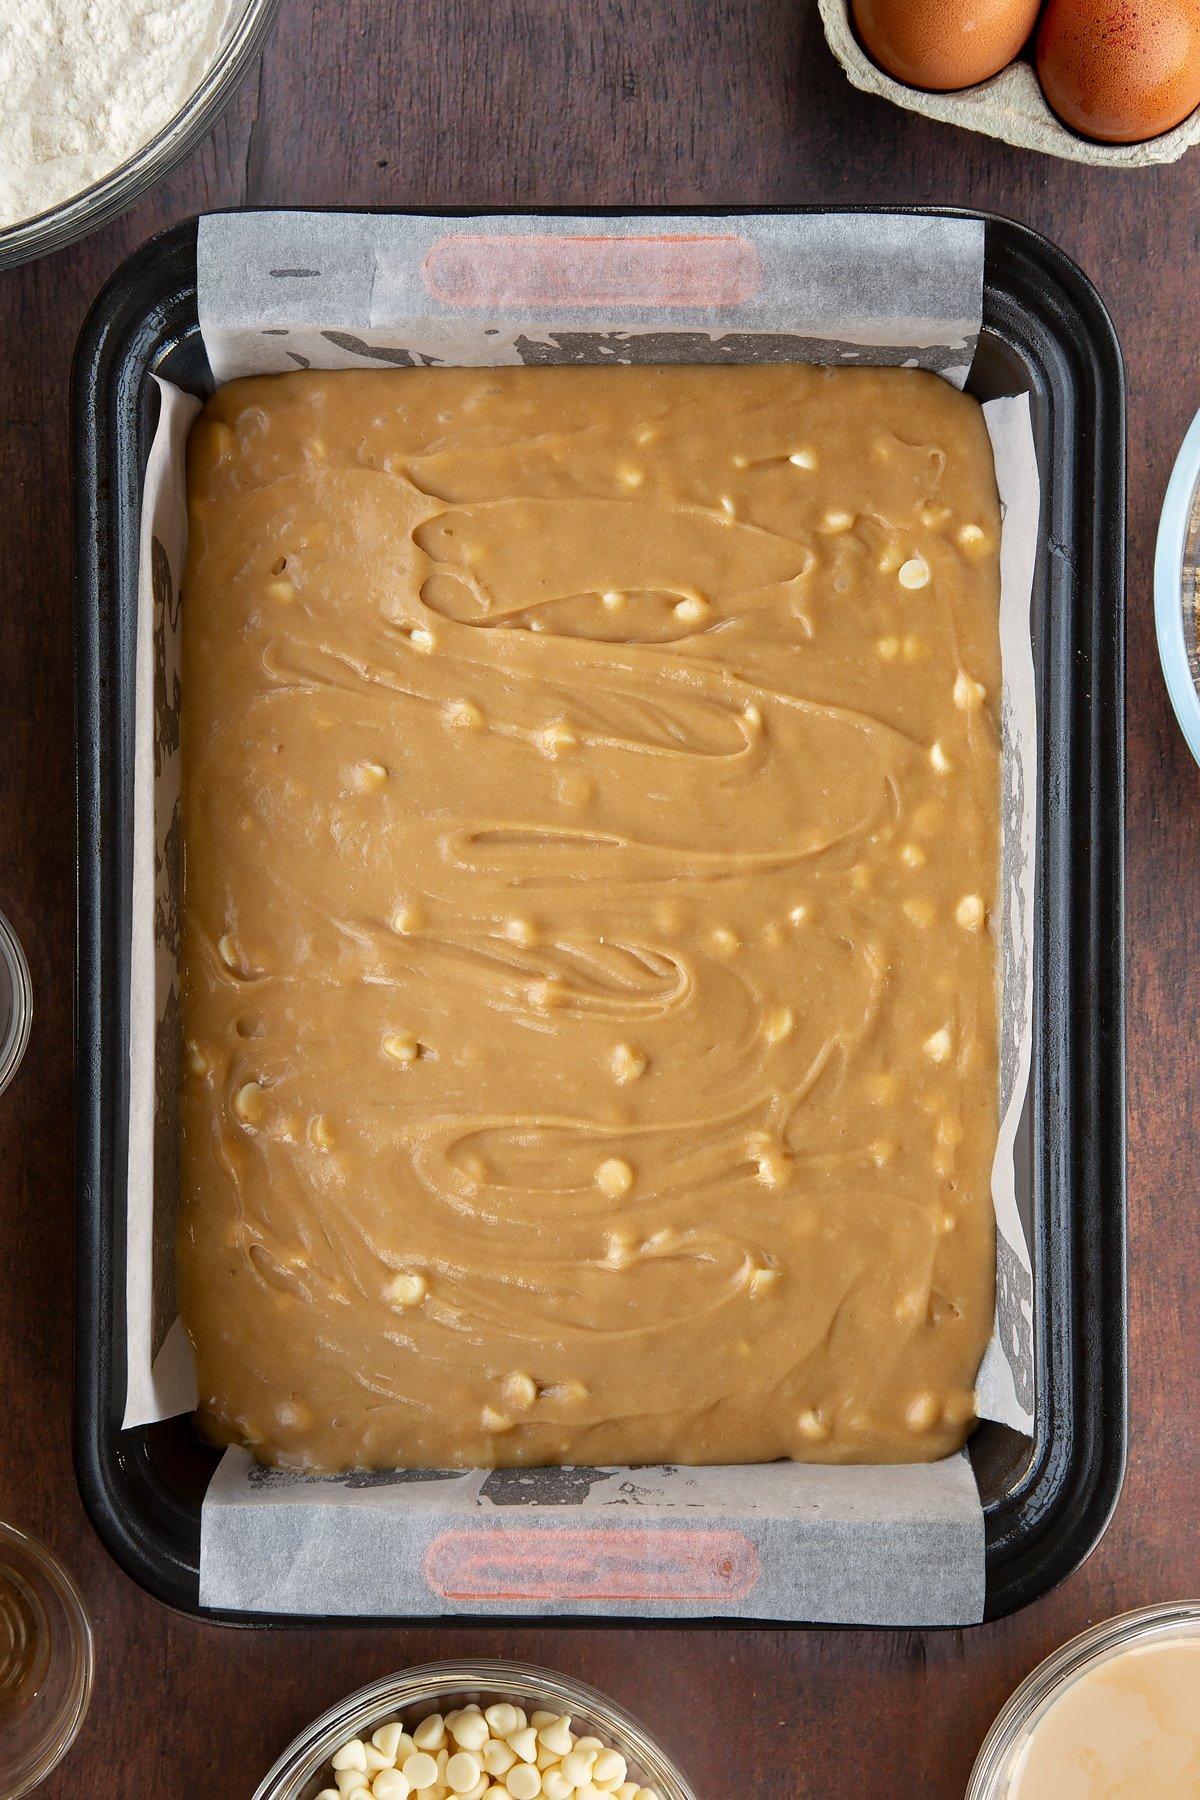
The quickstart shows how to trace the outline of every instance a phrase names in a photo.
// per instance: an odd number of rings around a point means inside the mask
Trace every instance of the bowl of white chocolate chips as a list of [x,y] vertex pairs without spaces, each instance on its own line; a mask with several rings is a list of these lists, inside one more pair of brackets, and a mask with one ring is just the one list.
[[590,1686],[547,1670],[509,1661],[440,1662],[405,1670],[358,1691],[319,1718],[289,1746],[256,1791],[254,1800],[419,1800],[694,1800],[695,1792],[672,1760],[636,1719]]

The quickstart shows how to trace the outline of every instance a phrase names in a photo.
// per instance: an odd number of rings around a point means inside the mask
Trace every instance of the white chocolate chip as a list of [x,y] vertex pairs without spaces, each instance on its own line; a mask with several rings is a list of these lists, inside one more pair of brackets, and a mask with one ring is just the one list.
[[601,598],[602,604],[608,609],[614,611],[623,608],[626,602],[626,595],[622,592],[614,590],[602,592]]
[[963,550],[973,554],[980,554],[986,546],[987,540],[986,534],[977,524],[967,523],[962,526],[958,533],[958,541]]
[[925,1054],[937,1065],[944,1064],[950,1056],[952,1048],[952,1038],[948,1028],[942,1027],[931,1035],[922,1046]]
[[269,598],[277,603],[286,604],[295,600],[297,590],[291,580],[276,580],[267,584],[266,593]]
[[930,762],[937,773],[948,773],[952,771],[954,765],[939,740],[935,740],[930,749]]
[[554,1723],[559,1716],[557,1713],[543,1709],[534,1712],[531,1716],[530,1723],[538,1730],[547,1725]]
[[[448,1758],[445,1770],[446,1783],[456,1795],[464,1794],[476,1786],[483,1771],[480,1762],[467,1750],[459,1750]],[[483,1726],[485,1741],[486,1739],[486,1725]]]
[[[507,1743],[492,1739],[483,1747],[482,1758],[483,1766],[489,1775],[496,1778],[504,1777],[517,1761],[516,1753]],[[494,1709],[488,1708],[489,1715]],[[514,1731],[520,1728],[513,1726]],[[493,1725],[494,1730],[499,1728]]]
[[920,518],[923,525],[930,529],[936,529],[945,524],[951,515],[950,508],[943,506],[926,505],[921,511]]
[[414,903],[406,902],[399,905],[392,915],[390,922],[391,929],[399,935],[412,935],[422,929],[426,921],[422,909]]
[[577,1792],[557,1766],[551,1766],[542,1775],[542,1794],[549,1800],[569,1800]]
[[617,468],[617,474],[622,483],[631,488],[639,487],[644,482],[644,473],[637,465],[623,464]]
[[514,917],[506,920],[503,929],[505,938],[525,947],[533,946],[538,941],[538,931],[532,920],[522,917]]
[[779,1271],[774,1268],[754,1267],[750,1272],[747,1284],[752,1297],[759,1297],[768,1293],[779,1283]]
[[377,1728],[372,1735],[372,1744],[391,1763],[395,1763],[401,1739],[405,1735],[399,1721],[389,1721]]
[[481,1423],[484,1430],[490,1434],[499,1435],[515,1429],[515,1423],[510,1416],[497,1410],[485,1405],[481,1415]]
[[714,948],[723,955],[734,955],[741,947],[741,940],[737,933],[730,928],[718,927],[711,932],[711,941]]
[[364,1772],[355,1769],[337,1770],[334,1777],[339,1795],[345,1800],[352,1794],[369,1794],[370,1788],[367,1776]]
[[573,1749],[563,1755],[560,1766],[563,1774],[576,1789],[582,1788],[590,1781],[593,1767],[596,1759],[595,1752]]
[[509,1735],[506,1740],[508,1746],[519,1760],[528,1763],[535,1763],[538,1746],[538,1733],[535,1723],[538,1716],[535,1712],[532,1717],[530,1725]]
[[543,1010],[550,1010],[563,1005],[567,997],[567,990],[564,983],[558,978],[552,977],[532,983],[528,990],[528,999],[531,1005]]
[[485,728],[486,720],[483,711],[476,703],[468,699],[459,699],[449,703],[446,710],[447,722],[455,728],[478,734]]
[[310,1143],[313,1147],[324,1152],[332,1151],[335,1143],[335,1136],[331,1123],[325,1115],[318,1114],[313,1116],[309,1123],[307,1135]]
[[402,1773],[409,1783],[412,1790],[420,1792],[435,1785],[438,1777],[438,1766],[435,1757],[420,1749],[407,1758],[402,1768]]
[[614,1198],[623,1197],[630,1192],[634,1184],[634,1170],[628,1162],[617,1158],[604,1159],[596,1171],[596,1181],[605,1193]]
[[913,1431],[926,1431],[941,1421],[942,1407],[936,1395],[926,1391],[916,1395],[906,1410],[905,1418],[908,1425]]
[[444,1747],[446,1739],[444,1715],[435,1711],[414,1728],[411,1735],[419,1751],[435,1752]]
[[639,1079],[645,1072],[648,1066],[648,1058],[641,1052],[627,1043],[622,1042],[614,1046],[609,1059],[610,1067],[614,1078],[619,1085],[627,1085]]
[[819,1409],[805,1408],[798,1414],[797,1425],[801,1435],[814,1442],[827,1441],[831,1434],[831,1428],[823,1413]]
[[736,508],[735,503],[732,497],[728,495],[724,495],[720,497],[720,504],[721,508],[726,515],[730,517],[736,516]]
[[930,569],[922,557],[917,556],[909,559],[902,563],[897,574],[898,583],[907,590],[923,589],[930,582]]
[[356,775],[357,784],[364,790],[376,790],[383,786],[388,777],[388,769],[383,765],[374,761],[366,761],[359,765]]
[[815,451],[808,447],[801,447],[791,453],[787,460],[794,466],[813,471],[817,466],[817,456]]
[[751,702],[744,707],[742,715],[746,723],[756,730],[762,727],[763,717],[761,710],[757,704]]
[[985,687],[960,670],[955,681],[953,695],[955,706],[964,711],[972,710],[986,698]]
[[[539,1729],[537,1734],[539,1742],[547,1749],[565,1758],[571,1752],[574,1740],[570,1727],[571,1721],[569,1715],[561,1715]],[[588,1766],[590,1772],[590,1760]]]
[[392,1770],[394,1759],[386,1756],[375,1747],[372,1743],[364,1745],[365,1765],[368,1775],[372,1777],[386,1769]]
[[925,853],[917,844],[907,843],[901,847],[899,852],[900,858],[907,866],[916,869],[924,866],[927,860]]
[[542,1791],[542,1775],[536,1766],[522,1762],[511,1770],[506,1783],[508,1791],[513,1800],[535,1800]]
[[366,1767],[365,1746],[360,1739],[354,1738],[345,1743],[332,1755],[331,1762],[334,1770],[354,1770],[363,1771]]
[[239,973],[243,972],[243,963],[240,949],[235,938],[232,933],[224,933],[219,940],[217,948],[221,959],[231,971]]
[[383,1052],[393,1061],[406,1065],[413,1063],[418,1059],[420,1051],[419,1043],[415,1035],[409,1032],[387,1034],[382,1041]]
[[[503,1385],[504,1394],[510,1405],[522,1410],[527,1410],[535,1404],[538,1396],[537,1383],[528,1374],[515,1370],[505,1378]],[[466,1747],[474,1749],[479,1746],[460,1737],[458,1741],[465,1743]],[[509,1730],[517,1728],[514,1716],[514,1722],[509,1726]],[[485,1738],[479,1740],[480,1746],[486,1739],[486,1733]]]
[[425,654],[431,654],[436,647],[437,640],[433,631],[426,627],[419,626],[412,629],[409,635],[409,642],[414,649]]
[[956,922],[965,929],[975,931],[981,929],[985,921],[986,911],[982,898],[974,893],[963,897],[959,902],[955,911]]
[[792,1035],[795,1027],[795,1017],[790,1007],[781,1006],[773,1009],[765,1015],[762,1028],[764,1037],[768,1043],[774,1044],[783,1041]]
[[886,661],[896,660],[900,652],[900,640],[895,636],[887,636],[878,640],[876,648],[877,654],[880,659]]
[[808,919],[808,907],[803,904],[796,904],[790,910],[788,916],[791,923],[796,926],[803,924]]
[[241,1123],[250,1126],[260,1125],[264,1116],[263,1089],[257,1081],[252,1080],[244,1084],[235,1092],[232,1102],[232,1110]]
[[561,751],[578,747],[579,741],[577,734],[567,720],[557,720],[542,730],[540,740],[543,748],[549,755],[556,755]]
[[854,514],[844,510],[831,510],[826,513],[822,522],[820,529],[828,535],[841,535],[850,530],[854,523]]
[[[422,1274],[411,1272],[397,1274],[385,1285],[384,1296],[390,1305],[408,1308],[419,1305],[425,1298],[427,1291],[427,1281]],[[416,1741],[421,1749],[430,1747]]]
[[617,1750],[601,1748],[592,1769],[592,1780],[596,1785],[604,1786],[611,1782],[615,1784],[624,1782],[627,1772],[626,1759]]
[[372,1783],[371,1792],[375,1800],[407,1800],[412,1791],[411,1785],[401,1770],[390,1767],[376,1775]]
[[790,1158],[775,1146],[762,1151],[757,1158],[758,1179],[763,1185],[773,1188],[785,1185],[792,1167]]
[[675,616],[681,623],[692,624],[701,622],[711,613],[711,605],[700,595],[692,595],[682,599],[675,604],[674,609]]

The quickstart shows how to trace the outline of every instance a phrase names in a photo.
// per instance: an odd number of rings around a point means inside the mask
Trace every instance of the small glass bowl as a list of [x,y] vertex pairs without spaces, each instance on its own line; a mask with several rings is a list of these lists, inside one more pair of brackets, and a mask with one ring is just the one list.
[[1181,1639],[1200,1643],[1200,1600],[1143,1607],[1104,1621],[1069,1641],[1037,1666],[1020,1685],[995,1720],[984,1741],[969,1781],[965,1800],[1006,1800],[1031,1734],[1050,1709],[1081,1675],[1135,1645]]
[[20,944],[7,918],[0,912],[0,1094],[15,1076],[27,1046],[32,1022],[32,986],[28,966]]
[[94,1662],[92,1632],[77,1586],[57,1558],[42,1544],[11,1526],[0,1522],[0,1800],[17,1800],[43,1780],[57,1765],[75,1739],[87,1713],[92,1689]]
[[384,1720],[396,1717],[410,1727],[434,1711],[448,1711],[474,1701],[482,1708],[504,1700],[531,1711],[540,1707],[571,1715],[573,1730],[598,1737],[625,1756],[632,1778],[656,1790],[662,1800],[698,1800],[692,1787],[663,1750],[636,1719],[592,1687],[549,1670],[502,1660],[468,1660],[433,1663],[402,1670],[354,1693],[322,1715],[290,1744],[254,1793],[253,1800],[310,1800],[333,1781],[329,1758],[348,1739],[367,1736]]
[[58,250],[124,210],[184,158],[209,131],[232,98],[268,34],[279,0],[243,0],[231,7],[223,39],[212,64],[184,106],[152,139],[115,170],[54,208],[0,230],[0,270]]

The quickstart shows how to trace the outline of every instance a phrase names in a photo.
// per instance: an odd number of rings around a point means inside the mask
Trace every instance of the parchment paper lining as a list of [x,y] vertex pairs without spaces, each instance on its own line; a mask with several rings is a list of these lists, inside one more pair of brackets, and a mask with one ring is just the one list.
[[[961,386],[980,330],[983,242],[981,221],[865,215],[455,219],[287,213],[218,215],[201,221],[198,261],[201,326],[216,378],[305,367],[663,360],[873,362],[932,368]],[[973,1622],[983,1616],[983,1512],[965,1454],[935,1465],[841,1470],[782,1464],[741,1468],[400,1473],[318,1481],[257,1468],[245,1453],[229,1451],[209,1489],[202,1517],[201,1603],[210,1607],[307,1613],[592,1613],[682,1617],[717,1615],[911,1625]],[[126,1426],[192,1410],[197,1396],[190,1348],[174,1313],[173,1217],[178,1192],[179,946],[178,587],[187,542],[182,451],[198,402],[161,382],[162,408],[144,486],[138,609],[127,1278],[129,1374]],[[987,405],[1003,511],[1001,632],[1003,691],[1001,1131],[992,1181],[998,1228],[996,1325],[979,1375],[980,1413],[1028,1434],[1032,1423],[1032,1270],[1016,1201],[1013,1149],[1028,1082],[1031,1022],[1036,723],[1029,616],[1040,491],[1026,399]],[[588,1566],[590,1580],[514,1592],[508,1545],[513,1528],[558,1534],[541,1567]],[[696,250],[728,273],[728,305],[679,298]],[[635,282],[641,304],[588,304],[597,269]],[[518,308],[531,274],[553,274],[553,296],[533,320]],[[434,264],[459,281],[458,298],[434,298]],[[493,273],[492,305],[479,302],[479,282]],[[528,238],[550,247],[529,258]]]

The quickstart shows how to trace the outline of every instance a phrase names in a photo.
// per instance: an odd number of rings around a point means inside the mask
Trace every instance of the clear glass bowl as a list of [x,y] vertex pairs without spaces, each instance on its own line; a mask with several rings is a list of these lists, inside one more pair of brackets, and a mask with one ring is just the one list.
[[32,1021],[32,988],[28,966],[20,944],[7,918],[0,912],[0,1094],[13,1079],[27,1047]]
[[531,1711],[540,1707],[571,1715],[575,1732],[595,1735],[626,1757],[630,1777],[656,1790],[662,1800],[696,1800],[695,1791],[666,1753],[635,1718],[590,1686],[566,1676],[533,1666],[499,1660],[467,1660],[433,1663],[402,1670],[354,1693],[321,1716],[287,1748],[255,1792],[252,1800],[310,1800],[333,1781],[329,1758],[340,1745],[353,1737],[368,1736],[384,1720],[398,1717],[408,1728],[432,1713],[476,1702],[482,1707],[505,1700]]
[[211,66],[184,106],[155,137],[111,173],[53,209],[0,230],[0,270],[27,261],[63,247],[124,210],[188,154],[208,132],[231,99],[268,34],[279,0],[235,0],[220,48]]
[[0,1800],[19,1800],[54,1769],[79,1733],[91,1696],[94,1664],[92,1635],[87,1613],[74,1582],[57,1558],[43,1545],[10,1525],[0,1523]]
[[1038,1665],[1020,1685],[995,1720],[981,1748],[966,1790],[966,1800],[1006,1800],[1031,1734],[1050,1709],[1080,1676],[1115,1655],[1136,1645],[1173,1640],[1200,1642],[1200,1600],[1150,1606],[1116,1616],[1077,1636]]

